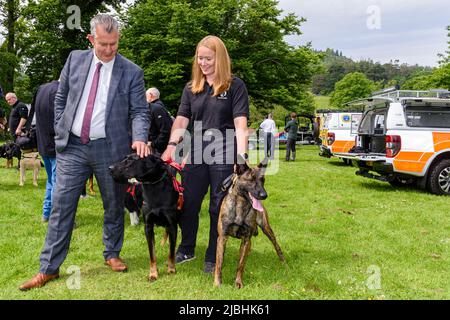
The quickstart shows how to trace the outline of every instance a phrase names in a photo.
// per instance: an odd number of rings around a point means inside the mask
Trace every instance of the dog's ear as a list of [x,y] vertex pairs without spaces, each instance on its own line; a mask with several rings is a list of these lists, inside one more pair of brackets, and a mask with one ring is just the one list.
[[269,160],[268,157],[265,157],[258,165],[259,170],[260,168],[260,172],[263,176],[264,175],[268,165]]
[[247,164],[248,163],[243,163],[245,164],[236,164],[236,173],[237,175],[241,175],[245,173],[246,171],[250,170],[250,169]]

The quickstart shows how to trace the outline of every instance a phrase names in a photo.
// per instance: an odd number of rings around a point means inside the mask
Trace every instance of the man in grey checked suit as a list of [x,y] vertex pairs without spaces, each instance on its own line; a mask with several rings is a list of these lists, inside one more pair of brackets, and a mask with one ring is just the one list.
[[148,156],[149,152],[147,141],[149,125],[148,111],[145,94],[143,70],[117,53],[119,37],[118,23],[112,16],[101,14],[91,19],[91,34],[87,36],[93,46],[93,50],[73,51],[69,56],[60,77],[60,84],[55,100],[55,143],[57,154],[56,184],[53,193],[53,204],[45,244],[40,257],[40,269],[38,274],[20,286],[20,291],[43,286],[49,281],[59,277],[59,268],[67,256],[79,198],[86,181],[92,172],[95,174],[102,196],[104,211],[103,242],[105,246],[104,256],[105,262],[114,271],[126,271],[128,267],[119,257],[124,237],[124,203],[125,185],[115,184],[107,168],[112,164],[120,160],[133,149],[142,157]]

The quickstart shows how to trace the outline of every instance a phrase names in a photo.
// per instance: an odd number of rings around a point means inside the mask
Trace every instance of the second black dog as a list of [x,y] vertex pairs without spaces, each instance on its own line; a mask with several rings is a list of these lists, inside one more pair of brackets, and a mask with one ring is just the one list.
[[139,224],[139,219],[141,211],[143,204],[143,197],[142,184],[138,182],[134,183],[129,182],[128,185],[125,196],[124,201],[125,208],[126,208],[130,215],[130,222],[133,227]]
[[20,147],[16,143],[12,142],[8,142],[0,146],[0,157],[2,158],[6,158],[7,160],[7,167],[12,167],[13,163],[13,161],[12,161],[14,157],[18,159],[18,168],[21,159],[22,153]]
[[144,203],[142,210],[145,224],[145,231],[150,257],[150,271],[149,280],[154,282],[158,277],[157,264],[155,250],[155,240],[154,227],[155,225],[164,227],[169,238],[168,274],[172,274],[176,272],[175,265],[175,250],[177,234],[177,228],[180,212],[177,208],[179,194],[174,188],[172,178],[169,170],[169,166],[158,157],[151,155],[145,158],[140,158],[137,154],[132,154],[127,156],[124,160],[110,167],[111,174],[115,181],[121,183],[127,183],[129,179],[133,178],[142,183]]

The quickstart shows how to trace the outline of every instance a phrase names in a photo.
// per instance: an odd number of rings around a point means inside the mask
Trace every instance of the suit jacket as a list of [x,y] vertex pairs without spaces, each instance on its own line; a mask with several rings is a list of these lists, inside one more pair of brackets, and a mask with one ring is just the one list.
[[[105,125],[106,141],[111,152],[111,162],[118,161],[131,152],[131,144],[135,141],[147,142],[149,125],[148,109],[146,100],[143,70],[119,54],[117,54],[115,60],[111,77],[107,100]],[[55,99],[55,144],[57,152],[62,152],[67,145],[71,128],[73,123],[78,105],[82,95],[94,53],[92,49],[83,51],[77,50],[71,52],[61,73],[59,87]]]
[[41,156],[50,157],[56,157],[55,146],[54,115],[54,103],[59,84],[59,81],[56,80],[49,83],[44,84],[39,87],[33,99],[30,112],[30,118],[32,118],[34,113],[36,116],[36,122],[37,144],[38,150]]

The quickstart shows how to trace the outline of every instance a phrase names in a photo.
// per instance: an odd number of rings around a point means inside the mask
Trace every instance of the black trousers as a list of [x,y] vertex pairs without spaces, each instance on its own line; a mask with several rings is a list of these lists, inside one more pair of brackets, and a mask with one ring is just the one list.
[[205,256],[205,262],[215,262],[216,256],[217,236],[218,238],[217,228],[219,212],[221,203],[226,193],[220,190],[221,183],[224,179],[233,173],[234,168],[234,164],[187,164],[181,173],[184,190],[184,202],[183,211],[180,218],[180,224],[182,239],[177,251],[186,254],[195,254],[196,241],[199,222],[199,216],[201,205],[209,187],[210,189],[210,199],[209,212],[210,220],[209,241]]
[[295,160],[296,154],[296,140],[292,139],[287,139],[286,146],[286,160],[289,161],[290,159],[291,153],[292,151],[292,160]]

